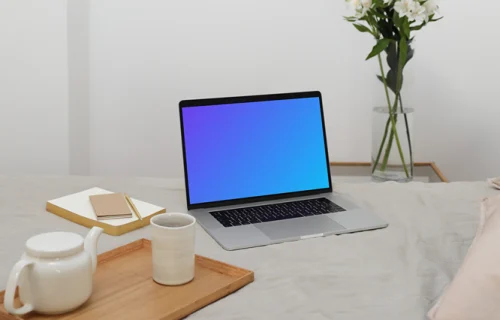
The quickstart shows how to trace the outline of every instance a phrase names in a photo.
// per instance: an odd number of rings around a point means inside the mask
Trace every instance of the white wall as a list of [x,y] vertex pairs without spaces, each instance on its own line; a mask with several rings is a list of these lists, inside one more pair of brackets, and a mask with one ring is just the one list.
[[24,1],[2,0],[0,4],[0,156],[0,173],[24,172],[35,173],[68,173],[67,73],[66,12],[66,2],[60,1],[22,0]]
[[498,58],[499,43],[491,39],[497,39],[500,22],[494,12],[500,10],[500,2],[488,1],[487,11],[467,0],[455,0],[453,1],[442,1],[445,18],[417,36],[416,55],[410,66],[410,73],[406,83],[406,99],[414,104],[417,110],[416,125],[419,129],[417,140],[420,158],[435,160],[447,175],[454,180],[476,180],[494,176],[500,176],[500,152],[498,134],[498,121],[500,117],[500,104],[498,96],[498,88],[500,84],[500,62]]
[[164,1],[158,0],[138,1],[134,0],[91,1],[91,130],[92,134],[91,171],[96,174],[129,174],[163,176],[181,176],[182,164],[177,102],[184,98],[210,97],[320,89],[324,93],[330,145],[333,160],[369,159],[369,133],[364,129],[370,125],[370,108],[374,100],[374,90],[367,90],[363,96],[354,90],[354,85],[368,88],[374,86],[375,65],[362,63],[370,42],[357,34],[340,18],[344,5],[342,1],[263,1],[237,1],[227,0],[205,1]]
[[87,175],[90,173],[90,108],[89,104],[90,94],[89,89],[90,85],[89,50],[89,11],[90,9],[89,2],[85,0],[67,0],[67,12],[68,54],[68,118],[69,130],[68,134],[69,146],[69,168],[70,174]]
[[[382,87],[375,78],[376,61],[363,62],[373,42],[369,37],[358,32],[341,18],[346,12],[343,0],[190,0],[133,0],[79,1],[1,0],[0,5],[0,117],[5,120],[0,127],[0,172],[36,172],[116,175],[181,176],[182,164],[177,103],[180,99],[307,90],[322,90],[324,97],[331,160],[339,161],[369,161],[371,136],[371,107],[384,103]],[[493,14],[500,8],[500,3],[489,2],[487,12],[465,0],[443,1],[444,20],[417,34],[416,55],[405,73],[405,105],[416,108],[416,160],[435,161],[451,179],[479,179],[500,174],[499,150],[496,146],[497,120],[500,115],[496,94],[500,64],[497,59],[498,45],[495,41],[500,23]]]
[[[347,12],[343,0],[254,0],[250,1],[218,0],[207,1],[155,0],[92,0],[90,13],[91,121],[91,173],[96,174],[122,174],[156,176],[180,176],[182,171],[180,136],[177,104],[180,99],[320,89],[324,94],[331,159],[337,161],[370,161],[371,107],[384,102],[382,86],[375,80],[376,61],[363,62],[373,43],[369,37],[357,32],[340,17]],[[485,17],[500,9],[500,3],[491,2],[487,12],[465,0],[443,1],[444,20],[417,34],[416,55],[406,72],[405,105],[416,108],[416,159],[422,161],[436,161],[451,179],[480,179],[493,175],[500,175],[499,152],[495,143],[500,113],[496,91],[500,66],[497,59],[498,45],[495,40],[500,21]]]

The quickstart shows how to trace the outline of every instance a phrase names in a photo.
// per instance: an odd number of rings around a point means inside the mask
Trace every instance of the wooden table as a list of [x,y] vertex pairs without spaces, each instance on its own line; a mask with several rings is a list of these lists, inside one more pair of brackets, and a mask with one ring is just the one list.
[[[331,173],[334,182],[367,182],[371,181],[371,164],[367,162],[331,162]],[[414,174],[414,181],[434,183],[439,182],[449,182],[434,162],[422,162],[418,163],[415,163]]]

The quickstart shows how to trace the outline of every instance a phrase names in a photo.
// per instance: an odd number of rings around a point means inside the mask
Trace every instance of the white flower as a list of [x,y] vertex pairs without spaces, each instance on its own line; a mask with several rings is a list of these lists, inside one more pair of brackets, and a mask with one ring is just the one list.
[[424,7],[426,11],[426,15],[429,16],[434,14],[437,13],[437,12],[439,8],[438,1],[436,0],[427,0],[424,4],[423,2],[423,7]]
[[391,4],[393,1],[394,0],[383,0],[384,4]]
[[362,18],[368,11],[371,8],[372,4],[372,0],[347,0],[348,4],[355,12],[355,16],[358,18]]
[[419,2],[414,0],[399,0],[394,4],[394,8],[396,12],[398,12],[399,16],[402,17],[406,16],[410,22],[415,21],[423,21],[427,18],[426,11],[425,7],[421,6]]
[[362,3],[363,8],[369,9],[372,5],[372,0],[361,0],[361,5]]
[[346,0],[347,5],[352,9],[355,10],[359,10],[357,9],[361,7],[361,0]]

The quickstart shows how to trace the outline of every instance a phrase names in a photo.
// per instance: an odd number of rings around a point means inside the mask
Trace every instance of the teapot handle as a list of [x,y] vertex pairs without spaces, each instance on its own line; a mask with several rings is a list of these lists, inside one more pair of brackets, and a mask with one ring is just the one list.
[[32,304],[25,301],[23,306],[19,308],[14,308],[14,302],[15,294],[19,279],[22,274],[23,270],[27,267],[35,263],[25,260],[21,260],[16,263],[11,272],[8,280],[4,298],[4,306],[6,310],[10,313],[14,315],[22,315],[30,312],[34,309]]

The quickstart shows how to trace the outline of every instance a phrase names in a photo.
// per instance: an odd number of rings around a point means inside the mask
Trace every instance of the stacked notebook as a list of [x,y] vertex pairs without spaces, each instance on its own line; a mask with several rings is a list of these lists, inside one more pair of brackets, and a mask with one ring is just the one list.
[[[149,225],[151,218],[155,215],[166,212],[166,209],[155,205],[132,198],[130,198],[131,204],[129,204],[124,195],[95,187],[84,191],[48,201],[46,205],[46,210],[61,217],[84,226],[89,227],[97,226],[103,228],[105,233],[116,236],[126,233],[144,226]],[[139,214],[139,216],[135,215],[132,206],[133,205]]]
[[98,220],[121,219],[128,218],[132,218],[133,214],[129,204],[124,194],[118,193],[113,193],[109,194],[103,194],[93,195],[89,196],[90,201],[97,219]]

